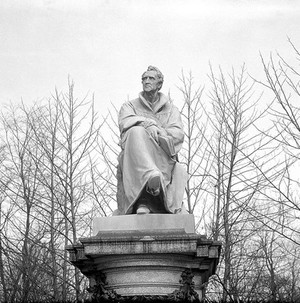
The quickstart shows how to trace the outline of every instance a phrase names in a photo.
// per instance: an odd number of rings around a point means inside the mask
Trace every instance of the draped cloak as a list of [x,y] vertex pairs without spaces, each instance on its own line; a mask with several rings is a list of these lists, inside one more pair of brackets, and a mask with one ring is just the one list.
[[164,129],[174,145],[176,155],[182,147],[184,136],[183,127],[179,110],[173,105],[165,95],[159,92],[159,99],[152,107],[140,92],[139,98],[124,103],[119,112],[118,122],[121,135],[120,143],[122,150],[119,156],[119,170],[118,191],[117,197],[119,214],[130,214],[133,210],[133,206],[141,195],[146,186],[150,176],[153,172],[158,171],[161,173],[161,182],[162,196],[165,210],[170,213],[177,213],[181,208],[187,175],[183,166],[176,161],[176,156],[169,156],[148,133],[144,126],[149,121]]

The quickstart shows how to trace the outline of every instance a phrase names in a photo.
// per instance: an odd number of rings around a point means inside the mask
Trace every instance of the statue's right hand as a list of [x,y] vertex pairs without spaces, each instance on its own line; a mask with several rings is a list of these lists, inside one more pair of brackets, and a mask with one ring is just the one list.
[[146,128],[146,130],[151,137],[157,142],[158,142],[158,138],[159,128],[155,125],[151,125],[153,126],[148,126],[150,127]]
[[157,125],[156,121],[150,118],[146,118],[144,122],[142,124],[144,127],[146,129],[154,125],[155,126]]

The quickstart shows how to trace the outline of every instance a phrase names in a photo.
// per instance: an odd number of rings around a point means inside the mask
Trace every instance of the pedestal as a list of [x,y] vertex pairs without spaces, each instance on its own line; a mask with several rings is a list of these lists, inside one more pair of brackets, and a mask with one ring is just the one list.
[[175,302],[182,299],[189,301],[202,299],[204,286],[210,276],[215,273],[219,258],[221,244],[208,239],[194,232],[194,215],[154,214],[147,215],[133,215],[99,218],[95,219],[93,229],[94,237],[80,239],[80,244],[67,247],[70,255],[70,261],[86,276],[90,279],[90,289],[93,293],[94,298],[104,297],[109,300],[134,298],[135,300],[139,298],[156,299],[163,301]]

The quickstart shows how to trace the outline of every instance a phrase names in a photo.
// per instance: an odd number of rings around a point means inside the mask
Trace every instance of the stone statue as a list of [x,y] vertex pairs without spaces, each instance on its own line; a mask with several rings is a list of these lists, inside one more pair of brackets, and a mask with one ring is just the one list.
[[170,213],[187,213],[182,202],[187,178],[187,174],[182,164],[177,161],[177,155],[182,146],[184,135],[183,127],[179,110],[171,103],[167,96],[159,92],[162,86],[164,77],[157,67],[149,66],[146,72],[143,73],[142,78],[143,92],[140,93],[138,98],[123,104],[120,110],[118,119],[121,139],[120,143],[122,150],[119,156],[118,177],[118,191],[117,195],[118,209],[113,215],[129,214]]

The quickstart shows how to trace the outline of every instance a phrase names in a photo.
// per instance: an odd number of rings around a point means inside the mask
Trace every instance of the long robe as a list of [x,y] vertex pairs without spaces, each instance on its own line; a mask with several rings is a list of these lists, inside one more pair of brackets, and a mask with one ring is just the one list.
[[183,127],[179,110],[171,103],[165,95],[159,92],[159,99],[152,108],[140,93],[138,98],[128,102],[124,103],[119,112],[119,125],[121,136],[121,145],[122,151],[119,157],[119,166],[121,173],[121,187],[125,195],[118,196],[118,208],[120,214],[127,214],[132,213],[134,204],[141,195],[152,173],[156,171],[160,172],[161,176],[161,180],[162,196],[165,210],[170,213],[178,212],[181,208],[186,180],[186,175],[185,171],[176,160],[176,156],[169,156],[148,133],[144,126],[147,121],[153,121],[159,127],[164,129],[171,140],[175,150],[175,155],[181,149],[184,137]]

